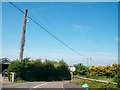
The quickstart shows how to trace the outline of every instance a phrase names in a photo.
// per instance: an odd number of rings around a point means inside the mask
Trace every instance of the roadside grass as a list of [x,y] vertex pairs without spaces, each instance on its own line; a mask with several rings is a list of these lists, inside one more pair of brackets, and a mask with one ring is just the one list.
[[89,77],[91,78],[99,80],[109,81],[110,82],[114,82],[114,78],[108,78],[104,76],[99,77],[101,76],[92,76],[94,77]]
[[102,83],[94,81],[84,80],[73,80],[72,83],[73,83],[80,86],[81,88],[83,84],[88,84],[89,88],[116,88],[116,90],[118,90],[120,89],[117,89],[117,85],[116,84],[106,83]]
[[107,77],[103,76],[93,76],[89,77],[85,76],[75,75],[75,77],[79,77],[88,78],[100,80],[111,82],[114,82],[114,78]]

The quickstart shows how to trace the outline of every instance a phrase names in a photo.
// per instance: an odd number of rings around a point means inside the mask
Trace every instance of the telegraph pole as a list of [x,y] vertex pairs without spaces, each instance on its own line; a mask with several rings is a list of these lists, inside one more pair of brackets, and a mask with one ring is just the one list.
[[24,17],[22,30],[22,34],[20,46],[20,50],[19,57],[21,63],[23,59],[24,46],[25,44],[25,39],[26,27],[27,18],[27,14],[28,10],[26,8],[24,11]]
[[89,63],[90,65],[88,66],[92,66],[91,62],[92,64],[92,58],[90,56],[90,62]]
[[87,58],[87,68],[89,65],[89,58]]

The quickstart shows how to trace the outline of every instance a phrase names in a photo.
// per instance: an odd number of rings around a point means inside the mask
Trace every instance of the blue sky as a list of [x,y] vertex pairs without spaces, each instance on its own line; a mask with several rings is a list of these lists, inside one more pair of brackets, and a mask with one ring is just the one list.
[[[55,3],[39,3],[33,3],[26,2],[22,3],[18,2],[19,3],[13,3],[17,6],[23,11],[26,7],[28,10],[28,14],[38,22],[44,27],[68,45],[84,56],[91,57],[93,58],[91,62],[92,65],[105,65],[117,62],[118,60],[117,54],[118,50],[118,3],[114,2],[110,3],[90,2],[92,3],[74,3],[70,2],[68,3],[66,2],[62,3],[59,2]],[[27,23],[26,32],[26,41],[25,48],[24,57],[39,58],[46,59],[44,58],[55,60],[65,59],[66,63],[72,64],[81,63],[86,64],[86,58],[84,58],[78,55],[64,46],[59,42],[28,19],[29,22]],[[8,3],[2,3],[2,41],[3,57],[7,57],[11,59],[14,59],[19,58],[19,50],[21,34],[23,18],[23,14],[17,10],[12,6]]]

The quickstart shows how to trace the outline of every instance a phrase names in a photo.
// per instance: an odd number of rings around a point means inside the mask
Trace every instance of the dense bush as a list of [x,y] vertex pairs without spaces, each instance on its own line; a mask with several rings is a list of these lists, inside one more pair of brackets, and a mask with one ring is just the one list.
[[113,65],[101,66],[93,66],[89,67],[90,75],[90,77],[101,76],[99,77],[113,78],[114,80],[114,82],[116,82],[118,87],[120,87],[120,71],[119,73],[120,69],[120,64],[111,64]]
[[25,63],[21,63],[17,60],[13,61],[12,61],[9,66],[8,69],[8,78],[10,74],[10,72],[15,72],[16,73],[16,77],[21,79],[25,79],[25,78],[27,74],[27,69],[28,69],[26,64]]
[[70,79],[70,73],[68,69],[68,65],[62,60],[58,62],[54,61],[46,60],[43,62],[40,60],[42,59],[30,60],[30,58],[25,58],[23,62],[21,63],[17,60],[16,60],[12,62],[11,63],[8,68],[8,71],[11,72],[16,72],[17,78],[15,79],[19,79],[32,81],[47,80],[65,80]]
[[87,76],[90,77],[96,77],[94,78],[99,77],[113,78],[116,76],[114,75],[117,75],[120,70],[120,64],[115,64],[104,66],[91,66],[87,67],[84,65],[80,63],[80,64],[73,65],[76,67],[76,72],[75,70],[74,75],[83,75],[87,77]]
[[74,75],[87,75],[88,73],[88,68],[84,65],[80,63],[73,66],[77,69],[76,70],[74,73]]
[[117,75],[115,75],[114,80],[117,84],[120,89],[120,73],[119,71]]
[[109,78],[113,78],[118,72],[120,69],[120,64],[113,64],[110,66],[111,65],[103,66],[93,66],[89,67],[89,70],[90,76],[105,76]]

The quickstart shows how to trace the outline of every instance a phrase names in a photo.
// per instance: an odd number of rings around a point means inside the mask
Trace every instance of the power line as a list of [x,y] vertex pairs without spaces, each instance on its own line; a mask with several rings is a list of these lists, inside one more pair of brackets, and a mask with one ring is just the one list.
[[[87,58],[88,57],[86,57],[82,55],[78,52],[69,46],[61,40],[58,38],[53,34],[46,29],[42,26],[36,21],[28,15],[26,16],[37,25],[43,30],[53,37],[58,41],[71,50],[80,56]],[[13,2],[8,1],[9,3],[23,14],[25,13],[22,11],[22,10],[12,3]]]

